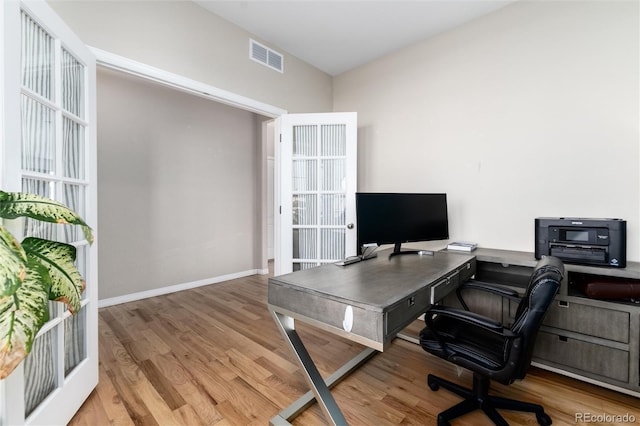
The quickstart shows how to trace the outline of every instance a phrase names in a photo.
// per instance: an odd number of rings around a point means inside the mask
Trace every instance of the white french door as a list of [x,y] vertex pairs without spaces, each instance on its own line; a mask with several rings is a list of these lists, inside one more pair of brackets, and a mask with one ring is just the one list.
[[[97,224],[95,102],[95,57],[44,1],[26,1],[10,0],[0,4],[2,55],[2,133],[0,183],[3,190],[36,193],[62,202],[81,214],[95,231]],[[54,239],[72,244],[77,248],[77,266],[87,283],[80,311],[73,317],[61,303],[50,303],[50,320],[40,331],[29,355],[10,376],[0,382],[0,424],[66,424],[98,383],[97,309],[97,245],[90,246],[79,230],[61,225],[45,225],[25,219],[18,230],[21,235]]]
[[276,203],[275,260],[273,272],[277,275],[313,267],[345,258],[356,254],[355,199],[357,172],[357,113],[298,114],[283,115],[276,120]]

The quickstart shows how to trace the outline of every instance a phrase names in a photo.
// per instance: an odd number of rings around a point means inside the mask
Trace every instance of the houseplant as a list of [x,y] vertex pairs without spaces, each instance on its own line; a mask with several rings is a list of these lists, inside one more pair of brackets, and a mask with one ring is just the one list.
[[[74,246],[65,243],[32,237],[27,237],[20,243],[4,226],[0,225],[0,379],[7,377],[30,351],[34,340],[39,330],[49,318],[49,300],[59,301],[65,304],[73,315],[79,311],[85,283],[74,263],[76,258],[76,250]],[[0,218],[7,219],[26,217],[45,222],[63,224],[80,225],[89,244],[93,242],[93,234],[91,229],[78,214],[62,204],[47,198],[32,194],[0,191]]]

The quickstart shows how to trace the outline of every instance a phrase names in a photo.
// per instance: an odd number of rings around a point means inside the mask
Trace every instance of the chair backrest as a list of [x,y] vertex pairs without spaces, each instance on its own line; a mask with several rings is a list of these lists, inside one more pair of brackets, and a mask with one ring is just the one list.
[[523,378],[530,363],[537,334],[547,310],[558,291],[564,275],[564,265],[557,257],[545,256],[536,265],[529,281],[526,292],[519,303],[511,330],[521,336],[521,344],[516,358],[518,364],[515,369],[514,380]]

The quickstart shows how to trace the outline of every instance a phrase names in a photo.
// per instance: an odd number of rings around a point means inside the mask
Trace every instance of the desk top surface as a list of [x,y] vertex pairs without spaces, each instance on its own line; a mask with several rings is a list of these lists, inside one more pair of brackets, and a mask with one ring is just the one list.
[[308,293],[321,295],[327,298],[374,310],[383,310],[397,302],[429,285],[434,284],[445,275],[473,259],[474,256],[462,253],[436,252],[432,255],[405,254],[388,258],[390,250],[382,250],[376,258],[344,266],[328,264],[275,277],[269,279],[269,285],[283,286]]

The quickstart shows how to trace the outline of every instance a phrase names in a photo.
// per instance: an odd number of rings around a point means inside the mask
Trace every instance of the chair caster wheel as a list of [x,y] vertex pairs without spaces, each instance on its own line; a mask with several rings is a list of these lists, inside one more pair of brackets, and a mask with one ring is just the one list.
[[427,383],[429,387],[432,391],[438,391],[439,389],[439,385],[435,379],[434,379],[430,376],[428,376],[427,381]]
[[441,419],[439,415],[437,421],[437,426],[450,426],[450,422],[445,419]]
[[538,424],[542,426],[550,426],[552,423],[552,419],[545,413],[541,413],[543,414],[537,414],[536,417]]

